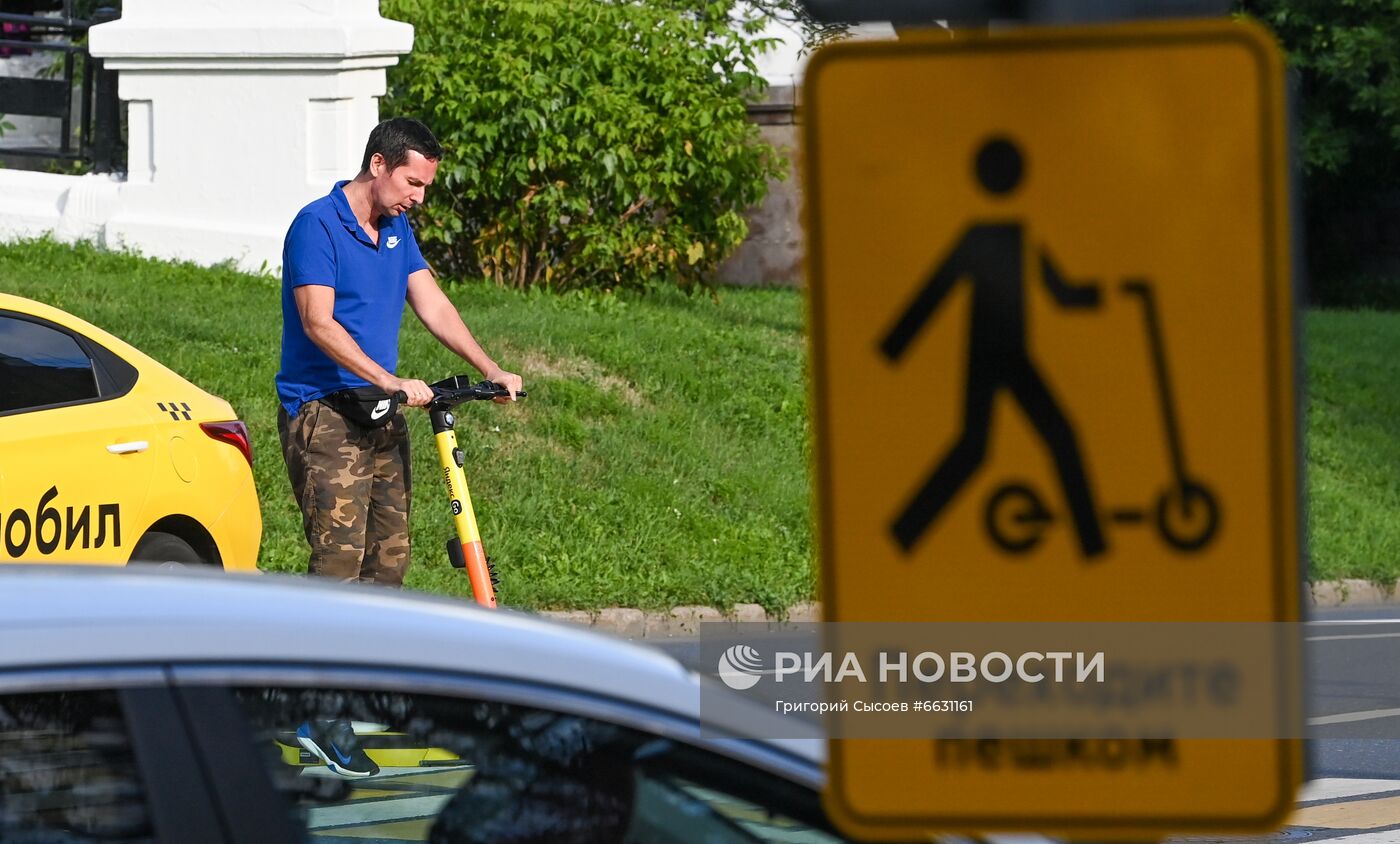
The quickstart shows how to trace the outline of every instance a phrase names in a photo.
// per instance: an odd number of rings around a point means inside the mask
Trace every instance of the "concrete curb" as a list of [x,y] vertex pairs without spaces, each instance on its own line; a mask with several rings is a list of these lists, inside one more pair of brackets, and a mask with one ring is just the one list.
[[[821,621],[821,605],[818,601],[795,604],[782,613],[768,613],[758,604],[735,604],[727,614],[713,607],[695,606],[678,606],[667,611],[647,612],[634,608],[610,607],[596,612],[582,611],[543,611],[538,614],[544,617],[588,627],[632,639],[661,639],[697,636],[701,622],[783,622],[796,623]],[[1308,583],[1306,605],[1320,608],[1374,606],[1400,603],[1400,583],[1379,584],[1359,578]]]
[[1360,579],[1343,579],[1345,580],[1315,582],[1308,584],[1309,606],[1321,607],[1358,606],[1375,606],[1387,604],[1400,604],[1400,581],[1392,583],[1381,583]]
[[698,635],[700,622],[784,622],[795,623],[820,621],[820,604],[813,602],[795,604],[782,613],[767,613],[759,604],[735,604],[727,614],[709,606],[678,606],[667,611],[645,612],[635,608],[611,607],[594,612],[582,611],[541,611],[538,615],[555,620],[577,624],[632,639],[692,638]]

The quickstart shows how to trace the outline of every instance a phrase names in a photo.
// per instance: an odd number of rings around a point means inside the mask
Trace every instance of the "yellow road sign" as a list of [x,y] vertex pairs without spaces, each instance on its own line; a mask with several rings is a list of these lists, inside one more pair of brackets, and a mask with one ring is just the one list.
[[[806,139],[811,313],[823,593],[829,621],[1292,621],[1298,615],[1298,482],[1285,106],[1281,54],[1269,35],[1254,25],[1225,21],[1028,31],[991,37],[843,44],[818,53],[807,72]],[[1039,829],[1101,836],[1173,829],[1256,829],[1279,823],[1291,805],[1301,768],[1296,741],[1181,739],[1169,763],[1099,767],[1070,753],[1060,764],[962,763],[920,741],[833,740],[828,807],[845,828],[870,837],[907,837],[922,829]]]

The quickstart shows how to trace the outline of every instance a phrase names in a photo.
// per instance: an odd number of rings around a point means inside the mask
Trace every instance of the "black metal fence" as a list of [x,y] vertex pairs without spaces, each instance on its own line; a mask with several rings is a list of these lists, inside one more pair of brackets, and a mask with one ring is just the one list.
[[[61,123],[58,145],[43,147],[0,147],[0,156],[62,163],[81,162],[100,173],[125,168],[121,104],[117,95],[117,76],[88,53],[86,34],[90,27],[120,17],[118,0],[95,9],[84,19],[74,0],[58,2],[0,3],[0,58],[33,53],[53,55],[54,61],[47,78],[23,78],[0,75],[0,114],[55,118]],[[51,7],[56,14],[41,14],[45,7]]]

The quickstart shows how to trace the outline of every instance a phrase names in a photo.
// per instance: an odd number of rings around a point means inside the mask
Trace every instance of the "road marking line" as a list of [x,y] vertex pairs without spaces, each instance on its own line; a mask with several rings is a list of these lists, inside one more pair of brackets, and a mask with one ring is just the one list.
[[423,785],[456,790],[466,783],[469,778],[475,774],[475,769],[452,768],[443,771],[431,772],[395,777],[393,783],[398,784]]
[[435,818],[408,821],[390,822],[358,827],[340,828],[322,833],[313,833],[317,839],[324,837],[372,839],[379,844],[388,844],[388,842],[423,842],[428,841]]
[[[1323,839],[1321,844],[1396,844],[1398,833],[1394,830],[1388,831],[1363,833],[1355,835],[1348,835]],[[1400,822],[1398,818],[1396,822]]]
[[346,799],[350,802],[364,800],[403,796],[404,792],[382,789],[354,788]]
[[1299,804],[1345,798],[1392,791],[1400,791],[1400,779],[1338,778],[1322,778],[1305,783],[1297,798]]
[[363,804],[352,803],[338,806],[314,807],[309,810],[307,825],[309,829],[321,829],[351,824],[360,824],[374,822],[410,820],[435,817],[451,798],[450,794],[386,800]]
[[[1288,820],[1289,826],[1320,827],[1335,829],[1369,829],[1400,824],[1400,796],[1322,805],[1298,809]],[[1390,831],[1388,841],[1396,841],[1396,833]]]
[[1381,633],[1379,634],[1357,634],[1311,637],[1305,638],[1305,641],[1311,642],[1364,639],[1400,638],[1400,633]]
[[[445,772],[472,768],[469,764],[460,766],[434,766],[430,767],[418,766],[407,767],[381,766],[380,773],[371,778],[375,782],[382,782],[386,780],[397,780],[407,776],[415,776],[428,772]],[[345,779],[330,771],[322,764],[304,766],[300,776],[321,777],[333,779]]]
[[1319,726],[1343,723],[1348,723],[1400,716],[1400,708],[1381,709],[1338,714],[1326,716],[1320,716],[1307,719],[1307,726]]

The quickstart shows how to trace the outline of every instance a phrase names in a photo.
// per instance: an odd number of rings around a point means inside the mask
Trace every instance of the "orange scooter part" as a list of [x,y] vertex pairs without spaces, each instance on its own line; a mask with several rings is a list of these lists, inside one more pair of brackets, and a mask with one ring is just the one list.
[[497,606],[493,581],[482,544],[479,540],[461,544],[466,569],[475,599],[479,604],[492,608]]

